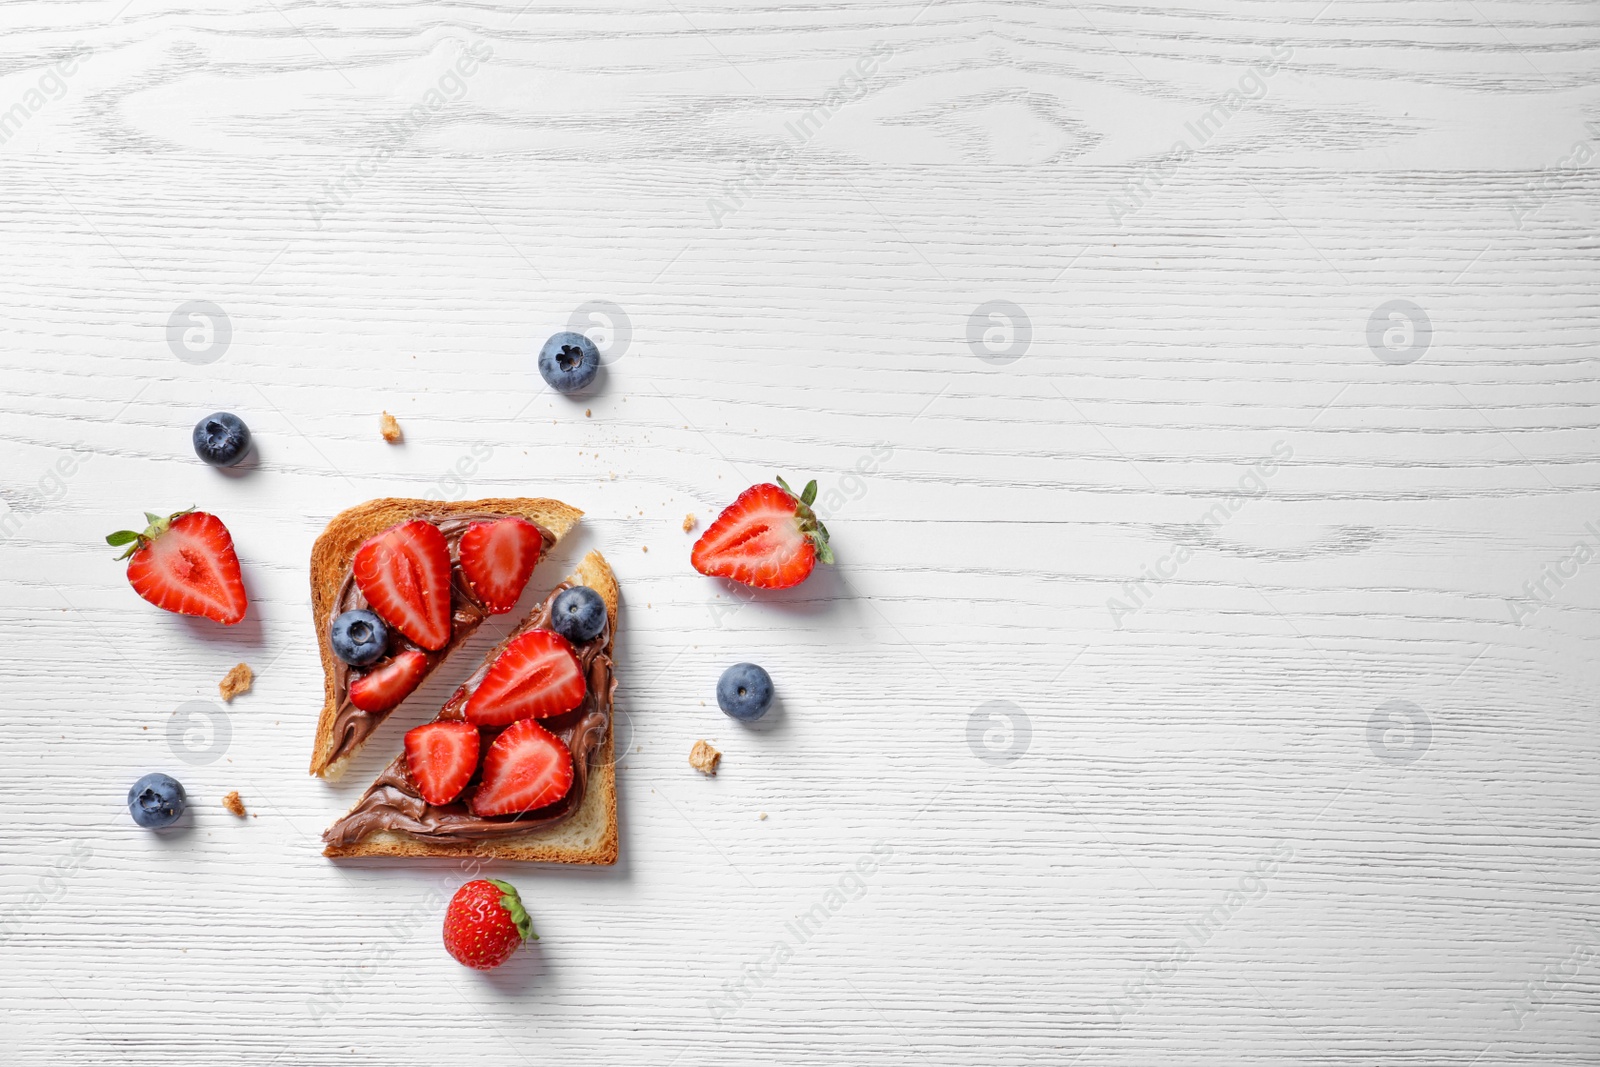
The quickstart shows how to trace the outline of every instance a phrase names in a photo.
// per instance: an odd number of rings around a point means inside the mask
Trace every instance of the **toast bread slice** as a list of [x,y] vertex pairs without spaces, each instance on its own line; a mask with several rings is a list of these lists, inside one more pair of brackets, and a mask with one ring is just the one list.
[[[344,510],[330,521],[313,545],[310,564],[312,614],[324,675],[324,703],[318,722],[310,768],[311,775],[336,780],[362,745],[338,755],[334,730],[338,711],[335,694],[335,657],[330,644],[328,617],[357,549],[367,539],[398,524],[415,519],[438,520],[467,515],[520,516],[544,528],[559,542],[577,523],[583,512],[556,500],[533,498],[491,498],[454,502],[404,498],[379,498]],[[449,648],[452,653],[476,627],[453,634]],[[448,653],[428,673],[448,662]]]
[[[443,842],[402,831],[386,830],[375,832],[348,846],[327,846],[323,855],[336,858],[371,856],[426,857],[471,856],[504,860],[589,865],[611,865],[617,861],[619,849],[615,763],[615,707],[604,739],[591,758],[591,773],[581,804],[565,821],[519,835],[477,842]],[[611,632],[604,649],[607,655],[613,655],[618,616],[619,591],[614,575],[599,552],[588,553],[565,583],[586,585],[598,592],[606,603]],[[499,654],[496,648],[486,660]]]

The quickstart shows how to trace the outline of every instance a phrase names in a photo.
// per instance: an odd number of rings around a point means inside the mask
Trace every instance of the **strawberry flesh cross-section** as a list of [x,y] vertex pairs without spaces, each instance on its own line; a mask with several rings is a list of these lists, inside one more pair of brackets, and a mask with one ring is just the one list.
[[357,587],[370,605],[382,618],[422,648],[433,652],[445,648],[451,637],[451,598],[452,568],[447,540],[435,525],[424,520],[414,520],[390,528],[362,544],[354,556],[352,570]]
[[248,602],[230,533],[216,515],[190,510],[163,518],[147,512],[148,527],[142,532],[118,531],[106,539],[113,546],[131,545],[122,558],[128,558],[127,579],[137,594],[158,607],[179,614],[206,617],[230,626],[243,620]]
[[574,780],[572,756],[564,741],[532,719],[525,719],[515,723],[502,732],[491,745],[484,758],[481,780],[468,802],[470,812],[480,817],[517,814],[538,809],[559,800],[567,794]]
[[542,534],[537,526],[516,515],[497,520],[472,524],[461,537],[459,555],[461,570],[473,593],[492,615],[511,612],[521,595],[542,553],[544,542]]
[[373,713],[389,711],[400,704],[420,683],[428,671],[428,658],[425,653],[413,649],[402,652],[389,661],[360,677],[351,680],[348,691],[350,702],[360,710]]
[[408,731],[404,740],[405,761],[408,777],[417,787],[419,793],[428,804],[441,805],[454,801],[467,784],[477,768],[480,746],[479,729],[469,723],[458,721],[434,721]]
[[765,483],[750,487],[723,511],[693,546],[690,560],[695,569],[708,576],[725,577],[756,588],[781,589],[798,585],[809,576],[817,562],[832,563],[826,530],[810,508],[816,494],[816,484],[813,480],[798,497],[779,479],[780,484]]
[[582,704],[587,690],[587,683],[576,653],[566,639],[550,630],[535,629],[513,639],[491,666],[464,708],[465,719],[481,726],[505,726],[522,719],[551,717],[571,711]]

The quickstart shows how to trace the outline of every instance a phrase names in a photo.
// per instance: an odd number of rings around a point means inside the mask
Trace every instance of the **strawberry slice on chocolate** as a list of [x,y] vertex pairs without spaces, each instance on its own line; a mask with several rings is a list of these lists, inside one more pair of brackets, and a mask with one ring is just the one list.
[[404,739],[406,773],[428,804],[441,805],[454,801],[470,780],[477,767],[480,746],[479,731],[473,724],[457,721],[441,720],[422,725],[407,732]]
[[480,726],[505,726],[520,720],[553,717],[570,711],[582,705],[588,687],[581,665],[571,643],[550,630],[534,629],[512,640],[490,666],[482,681],[465,706],[464,715],[468,721]]
[[520,517],[509,516],[498,520],[473,523],[462,535],[459,547],[459,560],[462,571],[474,595],[492,615],[511,612],[520,597],[543,551],[544,538],[537,526]]
[[481,817],[522,813],[542,808],[564,797],[571,788],[574,778],[571,752],[562,740],[532,719],[524,719],[507,728],[490,746],[484,758],[482,777],[468,804],[471,813]]
[[357,709],[369,712],[386,712],[399,705],[417,687],[428,672],[428,659],[425,653],[412,649],[401,653],[362,676],[352,679],[349,685],[349,700]]
[[432,522],[413,520],[393,527],[367,540],[356,552],[351,567],[358,588],[370,605],[383,619],[424,649],[435,651],[445,648],[451,638],[451,562],[447,539]]

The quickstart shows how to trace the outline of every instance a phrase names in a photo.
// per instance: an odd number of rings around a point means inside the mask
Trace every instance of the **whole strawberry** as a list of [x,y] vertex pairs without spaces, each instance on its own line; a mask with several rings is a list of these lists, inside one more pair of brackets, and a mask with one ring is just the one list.
[[797,496],[780,477],[777,484],[763,483],[747,489],[717,517],[692,548],[691,563],[697,571],[708,576],[725,577],[755,588],[778,589],[796,586],[809,576],[817,562],[833,563],[833,556],[828,543],[828,532],[810,507],[817,495],[817,482],[810,481]]
[[505,881],[478,879],[465,884],[456,892],[447,909],[443,930],[444,944],[450,955],[463,965],[480,970],[490,970],[502,964],[527,940],[538,940],[516,889]]
[[235,550],[228,530],[216,516],[191,509],[163,518],[147,512],[148,526],[142,533],[123,529],[106,537],[110,546],[130,546],[120,559],[128,559],[127,579],[141,597],[163,609],[179,614],[203,616],[229,626],[241,621],[246,613],[247,599]]

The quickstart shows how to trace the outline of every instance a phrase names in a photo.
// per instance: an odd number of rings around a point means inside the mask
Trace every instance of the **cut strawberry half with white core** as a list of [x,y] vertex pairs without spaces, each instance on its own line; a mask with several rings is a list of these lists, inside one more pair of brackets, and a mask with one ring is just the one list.
[[586,694],[587,686],[581,665],[570,643],[564,638],[550,630],[532,630],[512,640],[494,662],[464,708],[466,720],[481,726],[503,726],[523,719],[552,717],[580,707]]
[[480,816],[508,815],[530,811],[546,806],[564,797],[571,788],[574,778],[571,752],[560,738],[530,718],[511,725],[493,742],[485,756],[481,781],[468,803],[473,814]]
[[459,548],[461,569],[473,593],[492,615],[511,612],[520,597],[543,551],[544,539],[538,527],[521,517],[512,516],[493,521],[473,523],[462,535]]
[[216,515],[190,510],[162,518],[146,512],[149,525],[143,532],[119,531],[106,538],[111,546],[131,545],[122,558],[128,558],[127,578],[136,593],[156,606],[175,613],[206,617],[230,626],[243,620],[247,607],[247,598],[230,533]]
[[386,712],[399,705],[420,683],[429,669],[426,653],[413,649],[402,652],[386,663],[382,663],[366,674],[351,680],[348,691],[351,704],[365,712]]
[[404,737],[406,772],[422,797],[428,804],[441,805],[454,801],[470,780],[477,767],[480,745],[479,731],[473,724],[457,721],[436,721],[411,729]]
[[451,639],[451,564],[447,540],[437,527],[425,520],[413,520],[388,529],[363,543],[354,556],[352,570],[358,588],[371,606],[385,621],[423,648],[434,652],[444,648]]
[[748,488],[718,516],[693,547],[690,561],[697,571],[708,576],[726,577],[752,587],[775,589],[792,587],[807,579],[817,562],[832,563],[827,531],[811,509],[818,487],[813,479],[797,497],[780,478],[777,485],[765,483]]

